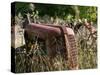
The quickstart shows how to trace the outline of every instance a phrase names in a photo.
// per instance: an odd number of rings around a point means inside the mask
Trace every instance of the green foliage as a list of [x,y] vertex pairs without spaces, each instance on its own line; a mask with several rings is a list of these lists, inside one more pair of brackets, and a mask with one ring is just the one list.
[[85,7],[81,6],[79,8],[80,12],[80,16],[81,18],[85,18],[91,21],[96,22],[97,22],[97,7],[92,7],[94,6],[88,7],[90,6]]
[[[20,13],[24,16],[28,13],[32,14],[33,12],[37,13],[35,12],[38,11],[40,17],[41,16],[47,15],[55,18],[56,16],[63,19],[67,20],[69,15],[71,15],[71,18],[70,19],[76,18],[75,17],[77,13],[77,11],[79,12],[79,16],[81,19],[85,18],[94,22],[98,21],[97,20],[97,7],[91,6],[78,6],[64,5],[50,4],[45,4],[37,3],[39,4],[35,3],[34,4],[30,3],[25,3],[17,2],[16,5],[15,10],[16,8],[16,14],[17,16],[19,12]],[[77,9],[76,8],[77,6]]]
[[28,13],[32,14],[32,13],[34,10],[35,9],[34,6],[31,5],[31,3],[28,3],[16,2],[15,7],[15,13],[17,16],[20,12],[22,15],[23,16],[24,16]]
[[[16,3],[16,16],[20,16],[19,15],[20,12],[23,17],[28,13],[31,15],[32,19],[35,19],[40,17],[44,17],[46,15],[50,17],[52,17],[52,19],[56,19],[57,18],[61,20],[70,21],[74,19],[76,20],[76,17],[82,19],[86,18],[87,19],[92,21],[96,23],[97,21],[97,7],[91,6],[77,6],[65,5],[45,4],[37,3],[39,4],[35,3],[33,4],[31,3],[18,3],[20,2]],[[42,49],[40,45],[36,44],[36,45],[34,44],[34,46],[36,46],[33,50],[33,51],[29,53],[33,53],[33,55],[32,57],[28,56],[24,53],[22,54],[18,53],[17,52],[15,57],[16,67],[16,72],[26,72],[26,67],[27,69],[26,65],[30,66],[28,68],[29,70],[30,68],[32,72],[45,71],[63,70],[67,70],[68,68],[66,62],[62,56],[58,54],[52,61],[52,65],[50,62],[50,57],[47,56],[45,52],[42,51],[46,51],[46,48]],[[96,39],[90,38],[88,41],[88,37],[90,33],[85,33],[86,29],[82,29],[82,30],[80,29],[76,35],[77,42],[78,48],[78,56],[79,62],[78,60],[79,65],[79,69],[81,69],[96,68],[97,66],[97,50],[96,48],[97,44]],[[32,45],[33,47],[33,44],[29,44],[31,48]],[[26,55],[29,58],[27,59],[26,59]],[[49,21],[46,17],[45,19]],[[90,44],[90,45],[88,44],[89,42]],[[37,40],[36,41],[39,43]],[[77,12],[78,10],[78,14]],[[43,45],[42,43],[41,45]],[[83,35],[84,34],[86,35]],[[78,35],[80,36],[77,36]],[[26,61],[27,60],[27,63]]]

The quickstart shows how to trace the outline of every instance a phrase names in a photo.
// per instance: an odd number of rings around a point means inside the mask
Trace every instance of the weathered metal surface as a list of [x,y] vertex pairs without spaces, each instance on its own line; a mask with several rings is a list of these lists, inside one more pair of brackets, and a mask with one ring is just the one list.
[[91,25],[91,23],[85,22],[84,24],[86,28],[90,31],[91,34],[93,34],[97,32],[96,28]]
[[27,25],[26,30],[28,34],[32,34],[32,33],[37,36],[43,39],[45,39],[50,36],[50,37],[53,36],[61,36],[61,30],[57,27],[50,26],[46,25],[43,25],[31,23],[32,24]]
[[64,34],[64,38],[66,49],[66,51],[68,55],[68,65],[69,69],[78,69],[78,51],[76,46],[75,35],[72,29],[67,27],[66,29],[66,27],[62,27]]
[[68,56],[68,62],[67,60],[69,67],[68,65],[69,69],[78,69],[78,63],[77,65],[78,61],[78,51],[76,45],[75,39],[75,35],[72,29],[68,27],[62,26],[47,25],[43,25],[31,23],[32,24],[29,24],[26,28],[26,30],[28,34],[29,35],[33,34],[32,33],[40,38],[45,39],[48,52],[48,55],[53,57],[56,52],[55,51],[56,46],[51,44],[51,43],[53,40],[53,36],[58,37],[64,36],[64,40],[65,42],[64,41],[65,45],[66,53],[65,54],[67,59]]
[[90,36],[88,38],[91,36],[96,39],[97,37],[97,29],[94,27],[92,22],[89,22],[85,21],[84,25],[88,30],[90,32]]

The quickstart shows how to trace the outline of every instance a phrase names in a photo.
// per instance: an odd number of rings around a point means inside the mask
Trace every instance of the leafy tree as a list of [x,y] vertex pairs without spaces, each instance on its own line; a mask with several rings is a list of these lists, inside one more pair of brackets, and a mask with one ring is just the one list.
[[97,7],[91,6],[78,6],[72,5],[74,6],[70,5],[66,5],[54,4],[48,4],[34,3],[25,3],[17,2],[16,5],[15,10],[16,8],[15,12],[16,10],[16,14],[17,16],[20,12],[22,15],[23,16],[24,16],[28,13],[31,13],[29,14],[33,15],[37,14],[38,11],[38,15],[42,17],[42,16],[47,15],[51,17],[55,17],[54,18],[58,17],[62,19],[67,20],[69,17],[70,15],[70,19],[77,19],[81,18],[81,19],[85,18],[94,22],[98,21],[97,20]]

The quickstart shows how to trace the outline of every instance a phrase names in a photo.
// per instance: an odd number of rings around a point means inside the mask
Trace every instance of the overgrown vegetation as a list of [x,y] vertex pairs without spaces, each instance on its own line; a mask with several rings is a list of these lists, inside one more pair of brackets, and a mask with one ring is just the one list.
[[[29,14],[31,18],[31,22],[37,23],[40,24],[51,24],[64,25],[68,24],[68,26],[72,28],[75,32],[76,41],[78,50],[78,59],[79,69],[85,69],[96,68],[97,66],[97,38],[93,38],[90,34],[90,33],[87,28],[85,28],[83,24],[83,20],[86,19],[92,22],[95,27],[97,27],[97,8],[93,6],[80,6],[62,5],[56,5],[36,3],[16,3],[16,16],[11,15],[13,16],[11,17],[15,17],[15,23],[18,25],[22,26],[22,22],[25,21],[26,23],[26,15]],[[30,38],[35,38],[31,41],[30,39],[29,46],[29,54],[26,54],[26,48],[25,44],[23,47],[18,48],[19,50],[16,49],[16,53],[15,57],[16,63],[16,72],[34,72],[49,71],[64,70],[68,70],[68,68],[66,62],[66,61],[62,55],[57,51],[58,52],[56,56],[51,60],[49,56],[47,55],[44,41],[40,42],[38,40],[36,37],[32,37]],[[75,30],[74,27],[79,23],[81,23],[81,27]],[[59,43],[57,44],[60,45],[61,45],[62,41],[56,40],[55,42]],[[58,48],[59,50],[59,45]],[[80,20],[81,18],[81,22]]]

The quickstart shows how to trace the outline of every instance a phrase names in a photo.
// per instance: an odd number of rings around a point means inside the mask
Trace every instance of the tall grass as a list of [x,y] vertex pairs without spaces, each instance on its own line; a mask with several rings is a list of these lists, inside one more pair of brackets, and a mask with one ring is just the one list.
[[[16,71],[17,73],[28,72],[37,72],[52,71],[68,70],[69,70],[68,67],[67,60],[65,60],[65,59],[61,54],[61,52],[60,54],[58,50],[57,53],[55,57],[51,59],[50,56],[48,56],[47,52],[44,42],[45,41],[39,42],[36,38],[32,43],[30,39],[28,46],[29,48],[29,52],[27,55],[26,50],[26,46],[20,47],[18,52],[17,48],[16,50],[15,60],[16,64],[15,68],[16,66]],[[89,34],[89,33],[87,29],[81,28],[76,35],[76,40],[78,51],[78,61],[79,69],[85,69],[96,68],[97,66],[97,42],[96,40],[98,39],[92,38],[92,35],[88,40]],[[64,44],[62,44],[63,42],[62,40],[58,40],[56,41],[58,45],[57,48],[58,46],[57,50],[58,49]],[[33,38],[35,37],[30,37]]]
[[[41,45],[37,43],[34,43],[34,44],[30,44],[31,49],[30,50],[30,54],[26,54],[26,52],[20,53],[16,52],[15,58],[16,62],[16,72],[37,72],[52,71],[67,70],[68,70],[68,66],[67,62],[63,56],[61,54],[57,53],[55,57],[52,59],[47,55],[46,50],[43,50],[42,46],[45,44],[41,43]],[[78,55],[78,59],[79,69],[85,69],[96,68],[97,66],[97,53],[96,44],[96,40],[92,43],[94,43],[92,46],[87,44],[87,40],[82,38],[77,40]],[[32,46],[34,45],[34,49]],[[88,41],[90,41],[89,39]],[[37,42],[36,40],[35,42]]]

